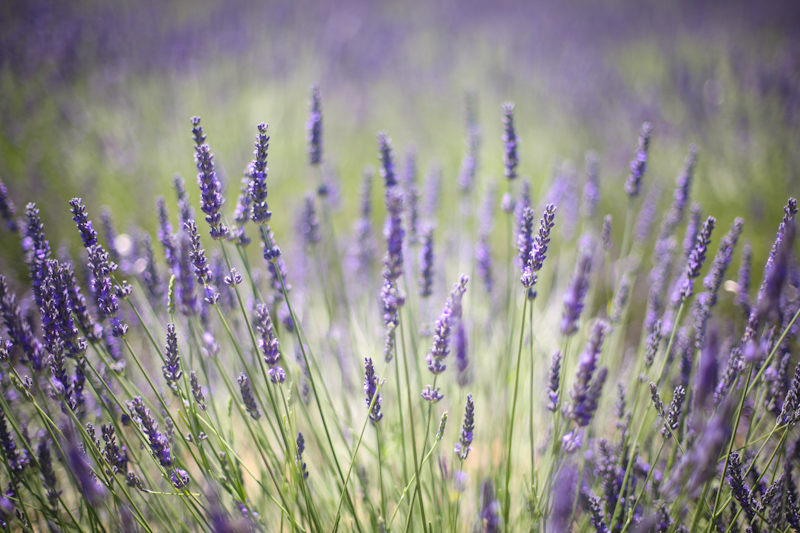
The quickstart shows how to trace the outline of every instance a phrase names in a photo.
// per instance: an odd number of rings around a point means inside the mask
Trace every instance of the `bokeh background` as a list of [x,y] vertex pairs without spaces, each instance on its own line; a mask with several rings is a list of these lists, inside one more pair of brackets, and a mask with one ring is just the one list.
[[[604,205],[619,211],[624,204],[622,186],[642,121],[654,123],[648,182],[674,183],[690,143],[697,143],[701,154],[693,196],[726,227],[737,214],[747,218],[745,238],[772,235],[787,195],[797,194],[800,116],[800,2],[597,1],[523,2],[470,0],[285,2],[229,1],[101,1],[11,0],[0,3],[0,174],[19,210],[28,201],[38,201],[48,236],[54,243],[75,242],[78,234],[68,223],[68,198],[81,195],[92,213],[108,204],[121,231],[134,225],[155,231],[155,197],[162,193],[172,200],[171,179],[178,172],[193,186],[194,168],[189,118],[200,114],[228,192],[227,210],[233,210],[243,169],[250,159],[256,123],[270,123],[270,207],[276,212],[293,213],[316,182],[305,157],[309,85],[319,83],[323,97],[326,175],[338,181],[342,201],[334,223],[348,229],[356,208],[356,188],[364,165],[377,165],[375,133],[387,130],[398,153],[416,146],[421,172],[440,165],[443,171],[444,202],[455,206],[456,177],[464,148],[464,93],[476,94],[482,135],[480,179],[502,176],[501,102],[515,101],[521,160],[520,174],[532,178],[534,195],[544,193],[556,169],[567,160],[580,170],[586,149],[599,151]],[[0,236],[0,270],[23,272],[15,239],[4,231]],[[279,236],[296,219],[293,215],[273,219]]]

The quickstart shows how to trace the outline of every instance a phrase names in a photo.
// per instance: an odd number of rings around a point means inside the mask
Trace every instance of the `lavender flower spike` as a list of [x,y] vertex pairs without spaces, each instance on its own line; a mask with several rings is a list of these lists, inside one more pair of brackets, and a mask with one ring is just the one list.
[[729,471],[728,480],[732,490],[733,495],[739,503],[747,518],[748,522],[752,523],[756,517],[756,510],[757,502],[755,502],[754,496],[750,489],[745,482],[743,475],[740,457],[738,453],[732,452],[729,457]]
[[261,410],[259,409],[253,396],[249,379],[244,373],[241,373],[237,380],[239,384],[241,394],[245,409],[253,420],[258,420],[261,415]]
[[554,413],[558,409],[559,401],[560,379],[560,372],[562,355],[560,350],[558,350],[553,354],[548,376],[548,386],[547,391],[548,401],[546,405],[547,409]]
[[578,321],[583,310],[585,296],[588,290],[590,271],[591,273],[592,259],[591,251],[588,246],[581,250],[569,287],[563,296],[564,308],[561,324],[561,331],[562,335],[569,336],[574,334],[578,329]]
[[315,197],[313,193],[310,193],[305,196],[300,221],[300,228],[304,243],[308,247],[312,247],[320,241],[320,229],[315,204]]
[[271,217],[271,213],[268,208],[267,199],[268,194],[266,181],[268,168],[267,167],[267,155],[270,137],[267,134],[268,125],[262,122],[258,126],[258,132],[256,138],[254,155],[255,157],[250,166],[250,174],[249,193],[251,204],[251,220],[258,225],[269,221]]
[[419,277],[419,293],[421,298],[427,298],[431,296],[433,292],[432,287],[433,283],[434,265],[433,236],[433,225],[426,225],[421,233],[421,245],[419,255],[420,274]]
[[381,412],[381,396],[378,391],[379,387],[379,380],[375,373],[373,362],[368,356],[365,360],[365,382],[363,387],[366,397],[365,403],[369,409],[369,417],[372,423],[376,424],[382,419],[383,415]]
[[177,337],[174,324],[171,323],[167,325],[167,338],[165,354],[165,366],[162,367],[164,377],[173,393],[179,397],[179,392],[177,382],[181,377],[183,373],[180,367],[180,356],[178,352]]
[[322,132],[323,130],[321,108],[321,97],[318,85],[311,85],[311,109],[308,121],[306,125],[307,133],[307,139],[309,143],[309,147],[308,152],[310,165],[320,165],[322,161]]
[[229,235],[229,229],[222,223],[220,210],[224,201],[222,194],[222,187],[214,169],[213,155],[208,144],[205,143],[206,137],[200,124],[200,117],[194,116],[192,120],[192,131],[195,142],[195,160],[198,173],[197,178],[201,193],[201,209],[206,216],[205,218],[211,228],[210,234],[213,240],[223,240]]
[[303,461],[303,453],[305,449],[305,441],[302,433],[298,433],[296,441],[296,463],[301,474],[304,480],[308,478],[308,472],[306,467],[306,463]]
[[0,180],[0,218],[4,219],[8,228],[11,232],[16,233],[18,230],[17,224],[14,218],[16,211],[7,189],[4,183]]
[[642,126],[638,142],[639,144],[634,158],[630,164],[630,173],[626,181],[625,190],[629,197],[635,197],[640,194],[641,186],[641,181],[646,170],[647,164],[649,145],[652,132],[652,125],[646,121]]
[[472,394],[467,394],[465,412],[459,440],[456,444],[454,450],[461,461],[465,460],[468,456],[471,449],[471,445],[473,440],[474,424],[474,406]]
[[168,468],[172,467],[173,461],[168,438],[158,431],[158,425],[152,416],[150,411],[145,405],[142,397],[134,397],[129,404],[129,408],[132,416],[141,427],[143,432],[147,435],[150,444],[151,452],[163,467]]
[[602,388],[607,375],[607,368],[602,368],[595,376],[595,372],[608,327],[604,321],[598,321],[593,328],[587,345],[578,363],[576,378],[571,393],[572,403],[564,408],[565,415],[576,422],[580,426],[587,426],[590,422],[596,408]]
[[258,343],[264,357],[264,361],[270,366],[268,373],[272,382],[276,384],[285,382],[285,372],[278,364],[280,360],[281,356],[279,348],[280,344],[275,334],[273,324],[266,304],[259,304],[256,309],[255,316],[256,320],[255,323],[256,330],[261,334],[261,338]]
[[549,247],[551,230],[554,226],[554,221],[556,208],[554,204],[550,203],[546,207],[540,222],[540,228],[537,234],[533,239],[532,245],[524,266],[521,281],[523,285],[527,290],[529,299],[533,299],[536,293],[531,290],[537,281],[537,274],[542,268]]
[[693,282],[699,275],[707,254],[708,248],[711,241],[711,234],[714,229],[716,221],[715,217],[708,217],[697,237],[694,249],[690,253],[683,279],[683,283],[681,287],[681,300],[685,300],[693,295]]
[[380,168],[380,174],[387,188],[392,188],[397,184],[397,180],[395,170],[391,149],[391,140],[386,133],[382,132],[378,134],[378,140],[380,159],[381,163]]
[[509,180],[514,180],[517,176],[516,168],[519,162],[517,150],[518,139],[515,132],[513,115],[514,107],[514,103],[507,102],[502,105],[504,117],[503,115],[504,133],[502,138],[504,145],[504,176]]

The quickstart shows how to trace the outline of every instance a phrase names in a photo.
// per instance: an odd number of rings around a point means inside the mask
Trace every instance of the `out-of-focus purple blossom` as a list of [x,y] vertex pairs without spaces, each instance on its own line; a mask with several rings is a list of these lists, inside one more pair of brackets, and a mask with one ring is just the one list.
[[267,200],[268,193],[266,180],[268,168],[266,167],[269,142],[269,137],[267,134],[268,125],[264,123],[260,123],[257,127],[258,131],[255,143],[254,159],[250,166],[249,179],[249,194],[251,205],[251,218],[254,223],[259,224],[269,222],[271,215],[268,207]]
[[16,209],[10,197],[8,190],[3,182],[0,180],[0,218],[4,219],[9,230],[14,233],[18,232],[18,227],[14,218],[16,214]]
[[387,223],[384,233],[387,244],[387,252],[384,263],[384,278],[394,283],[396,282],[403,272],[403,241],[405,234],[402,222],[403,204],[403,197],[401,191],[393,187],[386,189],[386,206],[388,217]]
[[381,411],[381,396],[379,392],[379,388],[382,384],[375,372],[373,362],[368,356],[365,360],[365,380],[363,389],[366,396],[365,403],[369,411],[369,417],[372,423],[376,424],[382,419],[383,415]]
[[468,342],[466,328],[463,320],[458,322],[455,328],[454,342],[455,360],[455,364],[457,375],[457,383],[462,387],[466,386],[470,381],[468,350]]
[[794,377],[784,399],[780,415],[778,417],[778,421],[782,424],[795,424],[800,414],[800,362],[795,369]]
[[789,198],[787,204],[784,208],[784,216],[779,226],[775,240],[772,247],[765,267],[765,271],[769,270],[775,260],[784,237],[787,226],[794,218],[798,211],[798,206],[796,198]]
[[742,250],[742,254],[737,279],[737,289],[736,304],[743,312],[745,316],[749,316],[751,309],[749,294],[751,279],[752,257],[752,248],[750,243],[746,242]]
[[613,324],[619,323],[622,318],[622,314],[626,307],[629,299],[632,280],[632,276],[626,272],[622,277],[612,305],[612,309],[609,321]]
[[647,339],[647,346],[645,356],[645,369],[649,369],[652,365],[662,339],[662,321],[657,319]]
[[594,530],[595,528],[596,533],[610,533],[605,522],[600,498],[595,496],[589,497],[590,521]]
[[435,220],[441,199],[443,172],[441,166],[435,165],[428,170],[425,176],[423,184],[424,189],[421,197],[422,205],[421,203],[420,215],[426,220]]
[[355,234],[354,243],[358,277],[363,282],[367,282],[372,271],[376,253],[376,248],[374,232],[372,220],[372,192],[373,174],[371,170],[366,170],[363,174],[362,182],[360,193],[359,216],[355,224]]
[[705,345],[700,353],[700,361],[697,373],[695,379],[694,389],[695,393],[694,401],[698,408],[702,409],[704,407],[716,388],[719,379],[718,372],[718,363],[719,339],[716,329],[712,329],[706,340]]
[[685,231],[683,243],[684,258],[687,260],[696,246],[697,238],[701,230],[702,209],[700,203],[694,203],[691,208],[690,217]]
[[502,198],[501,203],[501,210],[509,215],[515,211],[516,202],[513,198],[509,193],[505,193]]
[[705,290],[708,295],[708,299],[707,303],[710,308],[715,306],[717,299],[717,295],[725,275],[725,273],[732,259],[734,250],[742,231],[744,220],[737,217],[732,224],[728,233],[721,239],[719,249],[711,266],[703,282]]
[[563,408],[565,415],[576,422],[580,426],[587,426],[590,422],[596,408],[607,374],[607,368],[602,368],[595,374],[603,343],[609,326],[602,321],[598,321],[593,327],[589,340],[585,349],[579,360],[574,384],[570,394],[572,402]]
[[521,182],[520,186],[519,195],[514,208],[518,231],[518,235],[523,232],[525,210],[532,207],[531,200],[530,181],[528,178],[524,178]]
[[569,336],[574,334],[578,329],[578,322],[584,306],[584,299],[588,290],[592,263],[592,254],[589,246],[585,246],[579,252],[579,256],[568,288],[563,296],[564,307],[560,330],[562,335]]
[[676,244],[674,238],[670,236],[662,240],[658,240],[655,245],[653,256],[653,265],[649,277],[649,282],[650,286],[646,312],[643,327],[645,332],[652,332],[655,325],[664,310],[664,306],[665,294],[668,287],[669,277],[672,266]]
[[39,341],[34,337],[29,323],[24,317],[21,309],[14,294],[11,293],[6,283],[5,276],[0,275],[0,314],[2,314],[3,321],[6,327],[7,334],[12,345],[18,347],[22,352],[23,362],[32,362],[36,356],[36,347]]
[[179,397],[179,392],[177,382],[183,373],[180,367],[180,356],[178,352],[177,337],[174,324],[171,323],[167,325],[167,336],[165,354],[165,364],[162,368],[163,375],[168,385],[175,395]]
[[501,504],[495,497],[494,487],[491,480],[487,478],[482,484],[481,491],[481,518],[484,533],[500,533],[502,524],[501,509]]
[[467,93],[465,98],[466,132],[466,149],[462,159],[458,177],[458,182],[460,189],[463,194],[467,194],[473,189],[476,179],[479,160],[479,155],[481,140],[481,134],[477,119],[477,99],[473,93]]
[[48,502],[55,507],[61,493],[57,488],[57,478],[53,467],[50,449],[50,440],[44,435],[40,435],[37,447],[37,460],[44,487],[47,489],[47,495]]
[[612,245],[612,215],[608,214],[604,218],[601,234],[601,240],[603,244],[603,249],[610,252]]
[[164,249],[166,261],[173,273],[177,272],[180,259],[179,258],[177,246],[170,221],[169,214],[164,197],[158,197],[157,202],[157,206],[159,222],[158,237],[159,241]]
[[561,377],[560,375],[562,355],[560,350],[557,350],[552,357],[551,364],[549,370],[548,379],[547,398],[548,400],[546,406],[548,410],[555,412],[558,408],[559,404],[559,400],[560,381]]
[[86,301],[81,292],[73,271],[70,265],[62,263],[61,268],[61,273],[62,281],[69,296],[69,301],[73,315],[81,330],[90,341],[95,342],[100,339],[99,328],[95,323],[87,308]]
[[224,201],[222,194],[222,186],[215,171],[213,157],[209,145],[205,143],[206,138],[199,117],[195,116],[191,121],[193,126],[192,131],[195,142],[195,161],[198,173],[197,178],[201,193],[201,209],[206,216],[205,218],[211,229],[210,233],[213,240],[223,240],[228,236],[229,230],[221,221],[221,208]]
[[189,316],[196,315],[199,311],[199,305],[194,291],[195,285],[195,280],[192,271],[192,263],[191,259],[192,251],[192,240],[189,234],[184,231],[180,231],[177,236],[178,244],[179,258],[177,274],[177,285],[180,304],[180,310],[184,315]]
[[138,271],[139,275],[146,290],[150,298],[151,303],[154,307],[164,300],[164,287],[155,258],[150,234],[146,232],[141,232],[140,241],[142,246],[144,255],[139,261],[143,261]]
[[653,224],[656,218],[658,206],[662,191],[662,187],[659,182],[654,182],[651,186],[648,191],[636,220],[634,235],[635,242],[640,246],[644,246],[649,240]]
[[309,164],[313,166],[321,164],[323,151],[322,142],[323,127],[321,109],[321,96],[318,86],[315,84],[311,86],[311,107],[309,117],[306,126],[307,133]]
[[380,174],[384,181],[385,187],[389,189],[393,188],[397,183],[394,163],[391,150],[391,140],[386,133],[382,132],[378,134],[378,142],[380,166]]
[[255,318],[255,326],[261,337],[258,342],[259,348],[264,356],[264,360],[270,368],[268,374],[273,383],[283,383],[285,380],[285,372],[279,365],[281,356],[280,351],[280,344],[275,334],[273,324],[269,313],[268,308],[265,304],[260,304],[256,307]]
[[772,320],[779,320],[780,312],[780,296],[787,280],[790,266],[793,260],[793,248],[796,232],[795,222],[793,216],[787,219],[776,241],[777,250],[771,263],[769,261],[765,267],[764,279],[759,293],[755,311],[756,315],[756,323],[764,324]]
[[421,245],[419,255],[419,268],[420,272],[419,279],[419,293],[421,298],[427,298],[431,296],[433,292],[432,288],[433,284],[434,266],[433,233],[434,229],[432,225],[426,225],[421,232]]
[[496,195],[496,183],[493,181],[488,185],[484,195],[479,215],[479,222],[478,239],[475,256],[477,273],[483,284],[487,294],[493,295],[494,283],[492,249],[490,241],[493,227]]
[[419,201],[419,192],[417,186],[417,166],[416,149],[412,147],[406,150],[404,164],[401,175],[401,185],[403,190],[404,200],[404,221],[409,243],[416,244],[418,236],[419,212],[418,199]]
[[744,362],[740,346],[735,346],[731,351],[726,364],[726,368],[715,390],[714,399],[715,404],[719,404],[725,396],[738,375],[744,368]]
[[693,143],[689,148],[689,152],[685,159],[683,168],[677,179],[676,188],[674,192],[672,205],[666,215],[659,234],[659,240],[669,238],[683,219],[689,199],[694,172],[697,163],[698,149]]
[[261,233],[263,257],[266,262],[270,276],[270,283],[273,290],[276,301],[283,300],[283,289],[285,286],[286,293],[290,292],[292,287],[287,278],[287,272],[280,248],[277,246],[274,235],[269,225],[264,224]]
[[509,180],[514,180],[517,176],[516,170],[519,163],[517,150],[518,140],[515,130],[513,113],[514,109],[514,103],[507,102],[502,105],[504,132],[502,138],[504,145],[504,176]]
[[315,197],[313,193],[310,193],[305,196],[302,210],[300,218],[300,232],[303,238],[304,245],[312,247],[320,241],[320,237],[319,218],[318,220],[315,204]]
[[599,169],[598,156],[596,152],[591,150],[585,153],[585,164],[586,182],[583,188],[581,206],[581,215],[588,220],[594,218],[601,196],[599,185]]
[[261,412],[252,393],[250,382],[248,377],[243,373],[241,373],[237,380],[239,384],[242,399],[245,409],[253,420],[258,420],[261,416]]
[[561,442],[561,449],[568,455],[572,455],[582,446],[583,440],[583,431],[577,428],[563,435]]
[[708,217],[697,237],[695,246],[689,256],[680,291],[680,300],[684,301],[692,296],[693,292],[693,282],[699,275],[707,254],[708,248],[711,242],[711,234],[714,229],[716,221],[715,217]]
[[179,175],[175,175],[173,178],[173,188],[175,189],[179,212],[179,226],[182,227],[189,221],[194,219],[194,209],[191,207],[184,179]]
[[243,230],[243,226],[250,220],[252,203],[252,199],[250,195],[250,175],[252,171],[252,167],[248,167],[243,178],[241,180],[240,193],[237,199],[237,203],[233,215],[234,222],[239,225],[239,229]]
[[184,470],[176,467],[170,476],[170,480],[172,484],[175,488],[179,490],[183,489],[189,485],[190,481],[189,474]]
[[649,122],[645,122],[642,126],[638,140],[638,148],[630,164],[630,172],[627,178],[625,186],[625,190],[629,197],[637,197],[640,193],[642,179],[647,167],[648,154],[651,134],[652,134],[652,127]]
[[571,465],[562,465],[556,476],[552,488],[553,492],[551,496],[553,501],[552,510],[548,519],[548,531],[568,532],[571,518],[575,494],[575,491],[579,489],[577,486],[579,475],[578,471]]
[[62,431],[66,437],[66,444],[61,446],[66,447],[66,465],[80,485],[81,490],[81,494],[90,506],[98,507],[105,494],[105,491],[94,475],[91,468],[86,459],[86,455],[79,447],[76,436],[71,428],[67,426]]
[[474,406],[472,394],[467,394],[466,401],[465,411],[459,440],[456,444],[454,450],[462,462],[468,457],[473,439],[474,427]]
[[119,265],[122,259],[120,251],[117,246],[118,233],[114,227],[111,215],[111,209],[107,206],[100,209],[100,217],[101,225],[107,246],[110,260]]

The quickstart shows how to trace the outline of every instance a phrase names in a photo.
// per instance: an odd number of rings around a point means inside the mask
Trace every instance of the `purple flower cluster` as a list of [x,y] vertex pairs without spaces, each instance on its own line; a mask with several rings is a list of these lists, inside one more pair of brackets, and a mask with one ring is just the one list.
[[249,180],[249,196],[251,204],[251,218],[254,223],[259,224],[269,222],[271,217],[271,213],[268,208],[267,199],[268,194],[266,181],[268,168],[266,167],[269,142],[269,137],[267,133],[268,124],[262,123],[258,125],[255,145],[254,158],[248,170]]
[[642,126],[639,136],[636,154],[630,164],[630,172],[627,178],[625,186],[625,190],[629,197],[635,197],[640,194],[641,186],[641,182],[647,167],[648,154],[651,134],[652,134],[652,125],[646,121]]
[[369,410],[369,418],[373,424],[377,424],[383,417],[381,410],[381,396],[379,392],[380,385],[379,380],[375,373],[373,362],[368,356],[365,360],[365,379],[363,389],[366,396],[365,403]]
[[590,423],[595,411],[607,374],[607,368],[603,367],[595,375],[602,347],[609,325],[599,320],[593,327],[589,340],[585,349],[579,360],[574,384],[570,394],[572,402],[564,408],[565,416],[573,420],[580,426],[586,426]]
[[578,258],[569,286],[563,297],[564,307],[561,325],[561,333],[566,336],[570,336],[577,332],[579,319],[584,307],[584,300],[588,289],[592,264],[592,253],[589,247],[583,247]]
[[311,85],[311,108],[308,121],[306,125],[307,135],[307,140],[309,144],[308,152],[310,165],[320,165],[322,161],[322,135],[323,129],[321,109],[321,97],[318,85]]
[[465,410],[459,441],[456,444],[454,450],[462,462],[468,457],[469,453],[472,449],[471,445],[473,441],[474,425],[474,406],[472,394],[467,394]]
[[158,424],[151,414],[150,409],[145,406],[142,397],[134,397],[129,404],[129,408],[131,416],[141,428],[143,432],[147,435],[151,451],[153,455],[164,468],[171,468],[173,464],[173,460],[168,437],[158,431]]
[[195,116],[191,121],[193,126],[192,131],[195,143],[195,161],[198,173],[197,179],[201,194],[201,209],[206,216],[205,218],[211,228],[210,233],[213,240],[224,240],[229,234],[229,229],[221,222],[221,208],[224,201],[222,194],[222,186],[215,172],[213,157],[209,145],[205,142],[206,138],[199,117]]
[[273,324],[266,304],[260,304],[256,307],[255,318],[255,326],[261,337],[258,342],[259,348],[264,356],[264,360],[270,368],[268,372],[270,379],[274,384],[283,383],[286,377],[285,372],[279,365],[281,356],[278,338],[275,334]]
[[504,146],[504,176],[509,180],[514,180],[517,176],[516,169],[519,163],[518,155],[517,151],[518,139],[515,132],[513,110],[514,112],[514,103],[507,102],[502,105],[503,111],[503,117],[504,131],[502,139]]

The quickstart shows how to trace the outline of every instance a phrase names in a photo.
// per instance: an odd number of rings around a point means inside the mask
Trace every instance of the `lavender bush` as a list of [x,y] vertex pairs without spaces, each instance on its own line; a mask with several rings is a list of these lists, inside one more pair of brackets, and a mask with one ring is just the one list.
[[[480,137],[474,95],[469,98],[465,153],[458,183],[445,184],[435,171],[418,190],[414,151],[400,164],[388,133],[377,134],[376,160],[382,184],[368,171],[351,217],[357,221],[352,235],[341,234],[333,219],[338,193],[325,161],[322,90],[313,86],[308,123],[308,194],[294,199],[270,194],[268,125],[254,124],[254,159],[245,168],[239,200],[228,198],[214,158],[215,129],[197,116],[186,122],[186,159],[194,149],[197,188],[175,179],[175,202],[163,198],[139,209],[159,227],[156,240],[142,230],[119,232],[112,213],[77,198],[61,206],[47,198],[24,198],[0,182],[0,215],[29,277],[0,276],[0,448],[0,526],[6,531],[552,531],[787,531],[800,529],[800,504],[794,470],[800,457],[800,367],[795,369],[800,313],[800,270],[795,255],[797,201],[789,197],[782,213],[768,213],[777,232],[738,247],[745,221],[737,217],[723,235],[730,213],[707,213],[697,203],[686,216],[699,149],[691,145],[669,209],[661,211],[649,151],[658,145],[659,131],[647,122],[628,144],[630,168],[601,169],[595,152],[588,155],[585,175],[562,165],[542,198],[534,197],[541,184],[524,178],[525,149],[513,103],[496,107],[504,132],[494,143]],[[40,210],[73,226],[84,247],[52,249]],[[444,213],[437,196],[457,189],[462,198],[458,214]],[[497,168],[484,168],[478,149],[496,151]],[[294,232],[275,232],[270,224],[286,219],[297,222]],[[502,203],[486,174],[504,175]],[[611,195],[612,213],[601,212],[600,192]],[[384,221],[373,207],[379,192],[386,206]],[[753,267],[761,255],[768,256],[760,281]],[[650,239],[651,227],[660,219],[658,238]]]

